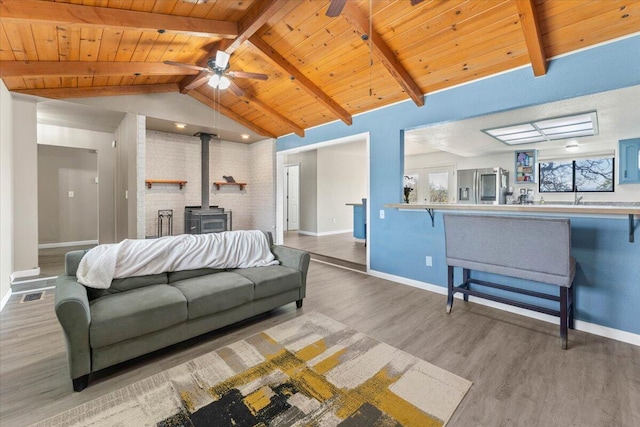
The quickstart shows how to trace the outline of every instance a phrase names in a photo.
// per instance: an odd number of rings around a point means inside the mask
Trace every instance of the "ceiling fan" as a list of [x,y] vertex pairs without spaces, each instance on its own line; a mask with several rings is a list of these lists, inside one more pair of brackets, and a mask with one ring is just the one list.
[[[334,17],[339,16],[343,9],[347,1],[348,0],[332,0],[326,12],[326,16],[330,17]],[[412,7],[420,3],[425,0],[410,0]]]
[[231,78],[244,78],[262,80],[268,80],[268,75],[260,73],[256,73],[241,71],[228,71],[230,65],[229,63],[230,55],[222,50],[218,50],[215,58],[209,58],[206,68],[195,65],[187,64],[171,61],[164,61],[165,64],[179,66],[205,72],[210,74],[208,81],[209,85],[214,88],[218,88],[222,90],[229,88],[232,84]]

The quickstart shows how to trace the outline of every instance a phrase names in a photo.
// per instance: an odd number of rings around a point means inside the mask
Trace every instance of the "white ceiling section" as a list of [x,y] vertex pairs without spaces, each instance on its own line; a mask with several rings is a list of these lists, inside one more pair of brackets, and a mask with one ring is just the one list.
[[[219,135],[220,139],[233,142],[251,143],[263,140],[266,138],[252,131],[190,97],[186,97],[178,93],[162,93],[156,94],[117,96],[97,98],[80,98],[67,101],[38,98],[38,123],[106,132],[114,132],[127,112],[147,116],[147,129],[192,136],[199,131]],[[176,122],[188,124],[184,129],[179,129],[174,126]],[[242,134],[250,135],[248,139],[242,139]],[[27,95],[13,95],[17,96],[31,96]]]
[[[464,120],[405,131],[405,155],[414,155],[438,152],[446,152],[465,157],[480,156],[514,151],[515,147],[503,143],[484,133],[483,130],[534,121],[541,121],[596,110],[598,121],[598,135],[579,137],[580,153],[607,151],[617,144],[618,140],[640,136],[640,85],[626,88],[540,105]],[[566,138],[548,141],[517,145],[518,149],[534,148],[552,154],[565,154]]]

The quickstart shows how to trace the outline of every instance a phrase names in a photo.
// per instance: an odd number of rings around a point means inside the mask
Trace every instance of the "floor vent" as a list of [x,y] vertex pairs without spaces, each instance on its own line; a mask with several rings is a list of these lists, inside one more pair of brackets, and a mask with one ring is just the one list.
[[40,300],[44,298],[44,292],[36,292],[34,293],[24,294],[20,302],[21,303]]

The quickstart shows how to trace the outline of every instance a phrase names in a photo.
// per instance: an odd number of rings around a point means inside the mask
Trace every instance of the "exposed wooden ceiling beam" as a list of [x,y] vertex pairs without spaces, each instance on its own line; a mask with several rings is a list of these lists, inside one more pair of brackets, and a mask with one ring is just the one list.
[[0,15],[3,21],[27,21],[31,23],[48,23],[58,25],[76,25],[92,27],[123,29],[130,29],[138,31],[155,31],[205,37],[218,37],[235,39],[238,35],[238,28],[236,22],[211,20],[200,18],[186,17],[113,8],[88,6],[35,0],[1,0],[0,5]]
[[280,68],[292,77],[292,81],[312,96],[335,115],[348,125],[352,125],[352,116],[341,106],[325,93],[318,87],[292,64],[259,37],[254,35],[247,40],[255,47],[274,65]]
[[11,90],[13,92],[55,99],[77,98],[107,96],[133,95],[155,93],[179,92],[179,86],[176,82],[166,84],[157,84],[139,85],[117,86],[89,87],[59,88],[25,89]]
[[382,63],[404,90],[418,106],[424,106],[424,96],[421,90],[407,71],[397,59],[391,50],[375,31],[372,31],[373,34],[369,34],[369,23],[368,19],[361,11],[358,7],[355,2],[347,1],[342,12],[342,15],[355,31],[361,36],[365,34],[370,38],[373,53],[380,59]]
[[261,135],[273,138],[277,136],[260,127],[238,115],[231,110],[221,105],[206,94],[212,92],[212,88],[206,87],[199,90],[195,90],[188,93],[190,96],[211,108],[216,110],[227,117]]
[[[198,65],[206,67],[208,58],[215,56],[218,50],[223,50],[231,55],[238,47],[253,35],[270,19],[277,13],[285,13],[287,9],[283,7],[285,4],[296,5],[288,0],[269,0],[267,1],[257,1],[249,8],[237,25],[238,29],[238,36],[233,40],[225,39],[216,44],[209,52],[198,61]],[[203,84],[209,77],[209,73],[203,72],[198,75],[185,78],[181,83],[181,93],[187,93]]]
[[238,36],[233,40],[221,40],[219,48],[231,55],[239,47],[259,30],[269,19],[273,18],[276,14],[285,12],[284,6],[288,3],[295,5],[295,3],[288,0],[262,0],[254,3],[238,23]]
[[521,23],[527,48],[529,54],[530,60],[535,76],[541,76],[546,74],[547,70],[546,54],[545,53],[538,18],[536,12],[535,0],[515,0]]
[[261,111],[273,119],[282,123],[300,137],[304,137],[305,134],[304,129],[269,106],[262,101],[251,94],[246,92],[232,81],[230,89],[236,96],[246,101],[253,107]]
[[161,63],[129,62],[97,62],[75,61],[0,61],[0,77],[21,77],[28,76],[32,77],[55,76],[113,76],[152,75],[173,75],[198,74],[198,71]]

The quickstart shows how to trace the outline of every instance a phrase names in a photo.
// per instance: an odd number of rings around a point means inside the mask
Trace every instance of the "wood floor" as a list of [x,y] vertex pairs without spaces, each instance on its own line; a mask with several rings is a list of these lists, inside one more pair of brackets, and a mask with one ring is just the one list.
[[640,425],[640,347],[570,330],[568,351],[561,350],[557,326],[525,317],[474,304],[456,300],[451,315],[445,314],[445,297],[440,295],[318,262],[312,261],[309,272],[307,296],[302,309],[297,311],[293,303],[238,325],[199,337],[92,375],[89,387],[80,393],[73,393],[67,371],[66,350],[62,333],[53,311],[54,292],[48,291],[43,300],[23,303],[14,294],[0,315],[0,426],[22,426],[38,421],[258,332],[268,327],[314,310],[333,318],[380,340],[472,381],[473,385],[453,416],[448,426],[622,426],[635,427]]
[[366,248],[364,242],[358,241],[354,238],[352,233],[345,233],[323,236],[314,236],[301,234],[296,231],[286,231],[284,234],[284,245],[310,252],[313,258],[318,260],[332,263],[360,271],[366,271]]

